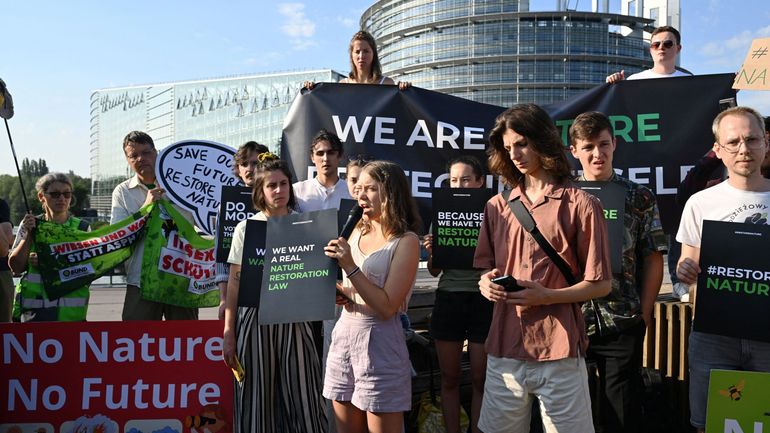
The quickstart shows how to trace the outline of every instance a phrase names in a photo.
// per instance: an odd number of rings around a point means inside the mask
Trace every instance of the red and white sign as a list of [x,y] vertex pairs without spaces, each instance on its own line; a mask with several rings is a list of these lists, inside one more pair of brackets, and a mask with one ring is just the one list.
[[233,384],[232,374],[222,360],[223,343],[221,321],[149,321],[145,322],[105,322],[0,324],[0,433],[231,433]]

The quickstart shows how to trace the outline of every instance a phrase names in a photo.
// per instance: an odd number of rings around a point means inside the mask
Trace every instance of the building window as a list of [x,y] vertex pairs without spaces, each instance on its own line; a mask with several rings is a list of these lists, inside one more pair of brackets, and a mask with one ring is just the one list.
[[660,26],[659,19],[659,8],[657,7],[655,8],[651,8],[649,18],[654,20],[654,26],[656,27]]

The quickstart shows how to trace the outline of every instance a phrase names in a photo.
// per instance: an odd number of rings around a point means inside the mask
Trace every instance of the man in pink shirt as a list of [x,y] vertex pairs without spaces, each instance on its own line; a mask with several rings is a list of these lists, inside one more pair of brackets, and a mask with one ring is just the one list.
[[[601,205],[596,198],[572,186],[570,167],[557,129],[546,112],[534,104],[523,104],[512,107],[499,116],[490,134],[488,153],[490,171],[499,175],[512,190],[507,198],[500,193],[487,202],[473,266],[486,270],[479,283],[482,294],[496,304],[486,346],[488,356],[486,381],[479,425],[483,432],[529,432],[532,398],[538,396],[545,432],[594,432],[584,357],[588,342],[580,306],[582,301],[607,295],[612,287],[607,233]],[[510,204],[519,200],[533,218],[543,236],[565,262],[576,283],[572,284],[512,213]],[[508,291],[490,280],[503,275],[512,275],[523,289],[518,291]]]

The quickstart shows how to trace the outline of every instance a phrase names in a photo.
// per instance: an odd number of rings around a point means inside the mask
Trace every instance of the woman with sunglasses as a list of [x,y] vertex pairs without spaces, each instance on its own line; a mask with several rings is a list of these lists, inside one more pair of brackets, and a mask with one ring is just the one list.
[[44,213],[36,217],[30,214],[24,216],[9,257],[9,265],[14,274],[24,273],[16,288],[13,311],[13,320],[19,322],[64,321],[86,321],[89,294],[89,286],[83,286],[55,300],[49,299],[46,294],[38,266],[37,248],[35,240],[35,227],[39,224],[59,224],[65,230],[75,230],[86,231],[90,228],[87,223],[69,214],[69,210],[72,200],[73,187],[69,178],[61,173],[49,173],[39,179],[36,183],[37,196],[42,205]]

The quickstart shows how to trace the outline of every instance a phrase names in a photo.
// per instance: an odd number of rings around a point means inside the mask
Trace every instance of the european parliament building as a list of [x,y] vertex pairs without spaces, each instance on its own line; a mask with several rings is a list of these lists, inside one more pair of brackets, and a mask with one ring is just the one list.
[[226,78],[145,85],[97,90],[91,95],[90,146],[90,168],[92,183],[91,205],[98,211],[99,217],[109,217],[111,209],[111,195],[115,186],[132,175],[122,151],[122,141],[127,133],[134,130],[146,131],[151,136],[159,149],[178,141],[192,139],[215,141],[236,148],[248,140],[255,140],[268,146],[278,154],[283,121],[294,98],[301,88],[304,81],[324,82],[339,81],[343,76],[329,69],[287,73],[252,75]]
[[653,66],[644,36],[654,28],[655,19],[608,13],[608,1],[593,1],[593,11],[583,12],[569,9],[565,0],[556,0],[556,11],[531,12],[527,0],[379,0],[365,11],[360,22],[362,28],[370,32],[378,42],[379,54],[384,74],[398,81],[411,81],[413,85],[480,102],[503,106],[526,102],[547,104],[565,99],[603,82],[610,73],[625,69],[626,76]]

